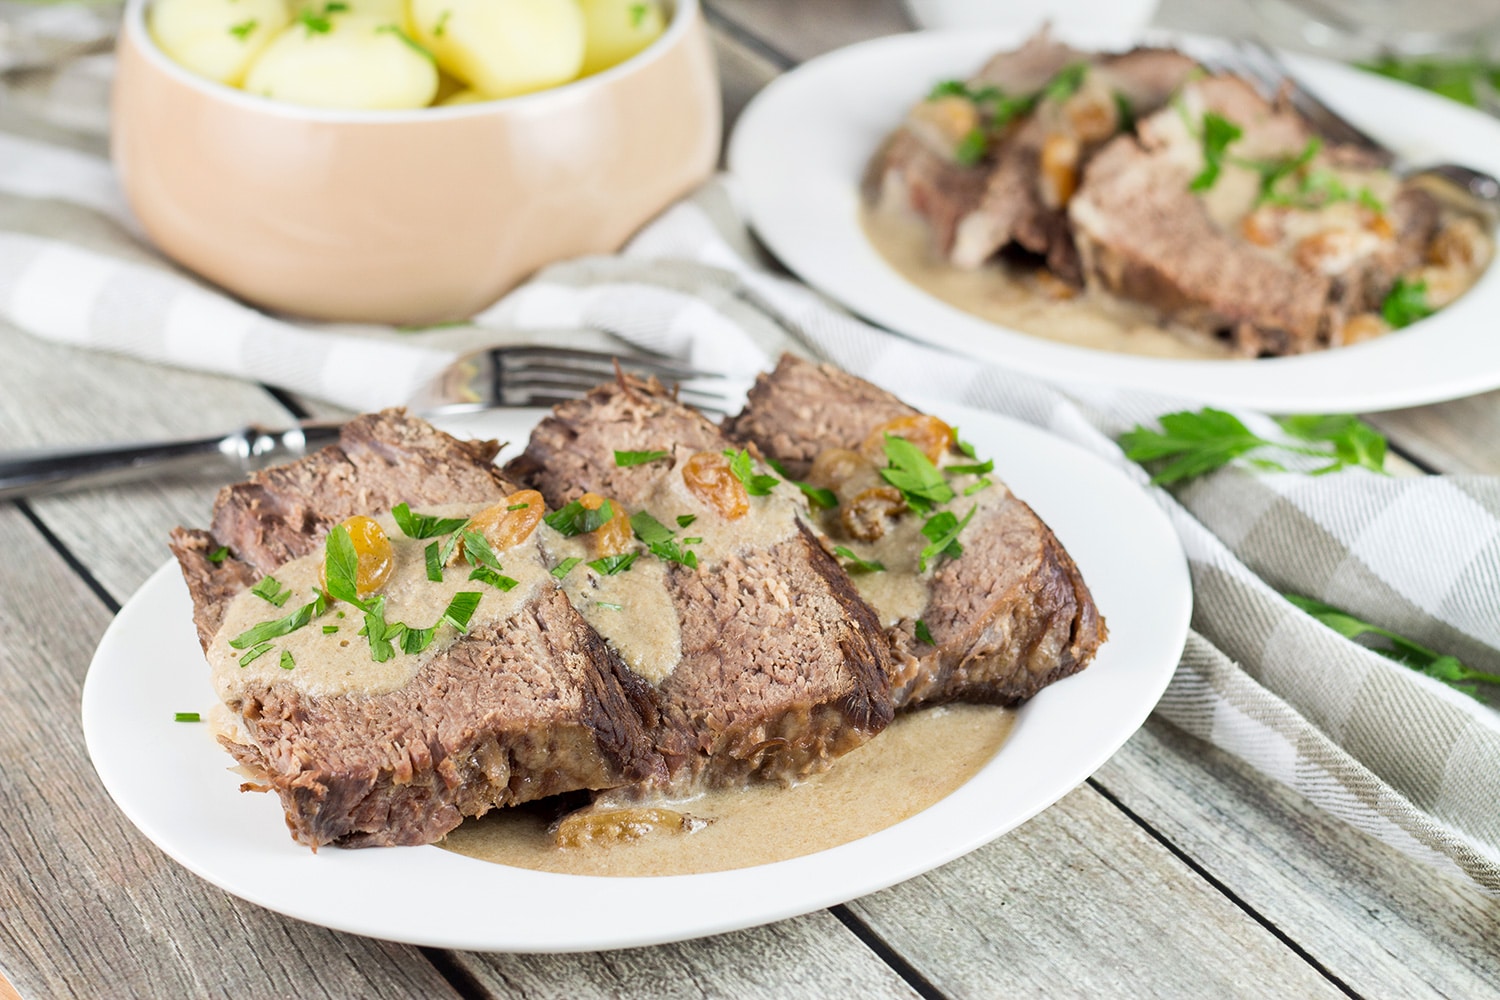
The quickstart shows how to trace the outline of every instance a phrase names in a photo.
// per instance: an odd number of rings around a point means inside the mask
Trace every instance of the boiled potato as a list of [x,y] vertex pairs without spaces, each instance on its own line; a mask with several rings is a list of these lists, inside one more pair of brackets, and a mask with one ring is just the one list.
[[642,50],[662,34],[665,26],[665,19],[659,4],[650,0],[579,0],[586,24],[586,46],[582,75],[595,73],[624,61]]
[[574,79],[582,66],[585,42],[584,19],[576,0],[411,0],[411,21],[419,41],[433,51],[443,68],[489,99],[542,90]]
[[246,77],[245,89],[254,94],[305,105],[355,109],[399,109],[423,107],[431,103],[438,88],[438,72],[432,58],[388,19],[361,13],[334,12],[317,17],[300,19],[282,32],[255,62]]
[[149,8],[148,21],[151,35],[163,51],[175,62],[193,72],[225,84],[238,85],[253,61],[291,19],[286,0],[158,0]]
[[456,106],[486,102],[490,99],[471,89],[466,88],[457,91],[438,101],[440,106]]

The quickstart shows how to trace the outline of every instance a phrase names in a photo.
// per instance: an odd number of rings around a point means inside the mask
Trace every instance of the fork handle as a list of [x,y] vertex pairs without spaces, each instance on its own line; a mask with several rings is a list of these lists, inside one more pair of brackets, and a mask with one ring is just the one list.
[[216,473],[226,478],[241,475],[280,461],[298,458],[337,440],[340,422],[306,421],[286,430],[268,430],[254,424],[223,436],[165,442],[140,443],[98,448],[29,451],[0,455],[0,500],[147,479],[171,473]]

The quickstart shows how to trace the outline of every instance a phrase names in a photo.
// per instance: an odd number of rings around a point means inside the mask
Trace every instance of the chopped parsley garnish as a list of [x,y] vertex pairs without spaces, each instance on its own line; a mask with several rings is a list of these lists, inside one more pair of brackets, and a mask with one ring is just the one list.
[[1425,280],[1409,280],[1404,277],[1399,277],[1381,305],[1381,315],[1392,328],[1400,329],[1430,315],[1435,311],[1427,300],[1427,285]]
[[442,620],[446,621],[461,633],[468,633],[468,624],[481,599],[481,594],[477,592],[461,591],[454,595],[442,616]]
[[319,592],[314,601],[304,605],[283,618],[260,623],[230,641],[232,647],[238,649],[256,646],[268,640],[280,637],[305,626],[316,616],[321,614],[326,610],[327,604],[324,594]]
[[436,635],[437,625],[417,630],[407,626],[400,637],[402,652],[411,655],[422,652],[431,644]]
[[432,32],[433,37],[444,37],[447,23],[452,13],[451,9],[446,9],[442,11],[434,25]]
[[199,712],[177,712],[174,717],[174,721],[179,722],[198,722],[202,721]]
[[331,14],[349,11],[348,3],[335,1],[326,3],[321,13],[317,12],[311,7],[305,8],[298,14],[297,21],[305,27],[309,35],[316,33],[323,34],[331,32],[332,28]]
[[1116,111],[1117,119],[1116,127],[1118,132],[1130,132],[1134,130],[1136,119],[1135,111],[1132,103],[1128,97],[1119,90],[1115,90],[1112,95]]
[[982,162],[988,150],[989,146],[987,135],[982,128],[976,127],[965,134],[954,147],[953,154],[954,159],[960,166],[971,167],[976,166]]
[[943,471],[950,475],[963,475],[967,474],[978,475],[984,475],[993,471],[994,467],[993,459],[982,462],[969,464],[956,464],[945,467]]
[[833,491],[825,488],[815,487],[805,482],[798,481],[791,478],[782,464],[774,459],[767,458],[767,463],[787,482],[796,487],[807,497],[810,507],[814,509],[831,509],[838,506],[837,497]]
[[883,572],[886,568],[882,562],[871,560],[865,560],[845,546],[836,546],[834,550],[835,555],[846,561],[842,565],[850,572],[866,573],[871,572]]
[[436,59],[432,52],[413,38],[401,27],[395,24],[388,24],[375,28],[376,33],[390,33],[395,35],[410,48],[430,61],[435,63]]
[[959,429],[955,426],[952,430],[952,439],[954,447],[961,453],[970,458],[977,458],[976,450],[973,444],[964,440],[959,437]]
[[646,3],[635,3],[630,5],[629,12],[631,27],[638,30],[642,26],[648,11]]
[[406,626],[400,623],[387,623],[384,616],[386,600],[383,595],[368,603],[364,610],[364,627],[363,632],[368,642],[372,660],[376,662],[387,662],[394,654],[392,642],[400,639],[406,630]]
[[229,28],[228,30],[231,35],[241,42],[245,42],[250,34],[258,27],[258,20],[252,18]]
[[775,476],[755,473],[752,460],[746,448],[739,451],[725,450],[722,454],[728,458],[730,471],[742,484],[750,496],[768,496],[779,481]]
[[934,85],[928,95],[927,100],[934,101],[947,97],[954,96],[973,99],[966,83],[960,80],[952,79],[941,81]]
[[676,521],[680,527],[685,528],[691,525],[697,518],[697,514],[684,514],[676,516]]
[[281,669],[290,671],[295,668],[295,661],[293,655],[290,651],[284,650],[281,652],[279,665]]
[[440,548],[437,542],[431,542],[425,548],[424,553],[426,573],[428,579],[433,582],[443,582],[443,563],[440,552]]
[[678,563],[696,569],[698,564],[696,553],[682,549],[675,539],[675,533],[644,510],[631,516],[630,520],[635,536],[646,545],[652,554],[665,561]]
[[596,509],[588,509],[577,499],[559,509],[545,516],[544,520],[547,525],[566,537],[570,537],[595,531],[613,518],[614,512],[611,503],[606,500]]
[[488,566],[481,565],[474,568],[467,579],[483,582],[495,587],[503,592],[507,592],[513,589],[518,585],[519,581],[507,576]]
[[885,481],[899,490],[911,508],[923,512],[930,511],[934,504],[944,503],[954,498],[955,494],[938,469],[927,457],[923,451],[903,438],[886,434],[884,441],[885,452],[890,465],[880,472]]
[[243,667],[271,650],[272,644],[268,641],[257,644],[246,652],[239,660],[239,666]]
[[932,515],[923,523],[922,532],[931,542],[920,552],[919,563],[919,572],[925,572],[929,561],[943,555],[956,559],[963,553],[963,547],[957,537],[972,519],[977,510],[977,503],[961,521],[951,511],[942,511]]
[[512,504],[506,507],[506,511],[508,512],[528,509],[531,504],[524,502],[520,503]]
[[1228,147],[1244,135],[1240,127],[1216,112],[1208,111],[1202,115],[1202,146],[1205,165],[1202,171],[1191,180],[1189,187],[1191,191],[1199,192],[1211,189],[1219,177]]
[[339,627],[336,625],[326,625],[322,627],[323,634],[328,635],[339,633]]
[[467,524],[468,518],[441,518],[412,512],[407,503],[403,502],[393,507],[391,513],[398,527],[408,538],[419,539],[432,538],[451,533]]
[[1042,92],[1042,98],[1058,102],[1066,101],[1080,90],[1090,69],[1086,62],[1075,62],[1063,68],[1047,83]]
[[578,557],[569,557],[561,562],[551,570],[551,575],[558,580],[564,579],[571,571],[575,567],[584,560]]
[[221,546],[206,556],[207,560],[214,565],[222,564],[229,556],[229,550],[227,546]]
[[596,607],[617,611],[622,610],[622,605],[613,602],[598,601],[594,602]]
[[278,607],[284,606],[292,593],[291,589],[286,587],[273,577],[266,576],[250,589],[251,593]]
[[936,644],[925,621],[917,618],[914,628],[915,635],[918,640],[929,645],[936,645]]
[[614,450],[615,463],[617,467],[631,467],[646,464],[667,457],[670,453],[664,450]]
[[586,564],[601,575],[615,575],[629,569],[639,553],[633,552],[598,558]]
[[971,496],[993,485],[993,481],[986,476],[981,478],[974,483],[964,489],[962,495],[966,497]]
[[639,540],[649,546],[672,539],[675,533],[645,511],[640,511],[630,517],[630,521],[634,533]]
[[477,530],[467,529],[462,532],[462,540],[465,558],[474,566],[489,569],[497,573],[502,571],[503,567],[483,533]]
[[365,606],[357,589],[358,556],[347,528],[339,524],[331,530],[325,545],[325,582],[328,594],[335,599],[359,607]]
[[682,539],[682,544],[689,545],[700,544],[704,538],[697,536],[692,537],[686,537]]

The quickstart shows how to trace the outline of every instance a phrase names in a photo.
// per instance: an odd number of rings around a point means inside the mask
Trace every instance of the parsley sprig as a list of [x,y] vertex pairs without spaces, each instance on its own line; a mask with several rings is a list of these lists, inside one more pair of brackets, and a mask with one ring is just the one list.
[[[1328,464],[1313,470],[1310,474],[1321,475],[1356,466],[1383,473],[1387,441],[1373,428],[1349,415],[1316,416],[1308,415],[1279,418],[1277,422],[1286,434],[1309,444],[1297,445],[1268,440],[1253,433],[1234,415],[1211,407],[1194,412],[1184,411],[1159,417],[1160,432],[1139,425],[1118,439],[1128,458],[1139,463],[1167,462],[1153,475],[1152,484],[1165,484],[1195,478],[1260,449],[1269,449],[1330,460]],[[1258,458],[1252,461],[1257,467],[1285,472],[1284,467],[1273,460]]]
[[847,571],[854,573],[884,572],[886,568],[880,561],[866,560],[845,546],[834,547],[834,554],[844,560],[842,564]]
[[675,537],[676,533],[644,510],[632,515],[630,520],[635,536],[646,545],[651,553],[664,561],[678,563],[694,570],[698,567],[697,553],[683,547],[687,542],[679,543]]
[[[838,506],[838,500],[836,495],[832,490],[813,486],[805,482],[792,479],[782,464],[774,459],[767,458],[767,462],[785,481],[798,488],[807,498],[812,509],[831,509]],[[681,516],[678,522],[682,523]]]
[[1382,317],[1394,328],[1398,329],[1431,315],[1435,311],[1429,303],[1427,296],[1427,285],[1425,280],[1410,280],[1400,276],[1382,303],[1381,310]]
[[1477,697],[1477,682],[1500,686],[1500,676],[1469,668],[1452,655],[1441,654],[1395,632],[1361,620],[1345,611],[1317,600],[1299,595],[1287,594],[1287,600],[1348,639],[1356,640],[1370,635],[1380,641],[1371,647],[1375,652],[1446,684],[1472,697]]
[[429,515],[413,513],[406,501],[393,506],[391,513],[398,527],[407,537],[415,539],[426,539],[448,534],[462,527],[468,522],[468,518],[440,518]]
[[920,512],[929,512],[934,505],[952,500],[956,494],[942,473],[921,449],[903,438],[887,434],[884,439],[884,449],[889,465],[881,471],[882,478],[901,492],[908,506]]
[[726,450],[722,453],[729,461],[730,472],[743,484],[749,496],[768,496],[780,480],[774,476],[755,472],[752,460],[747,449],[742,449],[737,452],[733,450]]
[[1218,180],[1229,146],[1243,136],[1243,130],[1233,122],[1214,111],[1206,111],[1202,117],[1201,134],[1202,150],[1205,164],[1201,172],[1193,178],[1189,185],[1190,191],[1199,192],[1211,189]]
[[544,522],[560,534],[569,537],[592,532],[606,524],[614,517],[613,507],[608,500],[603,501],[597,508],[591,509],[584,506],[581,501],[575,499],[563,507],[545,516]]

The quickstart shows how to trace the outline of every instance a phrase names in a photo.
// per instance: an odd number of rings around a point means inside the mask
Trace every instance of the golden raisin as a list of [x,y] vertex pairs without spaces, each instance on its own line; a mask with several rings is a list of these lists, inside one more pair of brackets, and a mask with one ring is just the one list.
[[864,541],[873,541],[882,537],[886,531],[888,518],[896,516],[904,510],[906,505],[899,490],[890,486],[881,486],[863,490],[848,502],[840,505],[840,520],[845,530],[851,537]]
[[[630,549],[633,534],[629,516],[622,504],[614,500],[609,500],[612,511],[612,518],[593,533],[593,542],[596,555],[602,557],[621,555]],[[585,492],[579,499],[579,503],[588,510],[597,510],[606,502],[606,498],[591,492]]]
[[1079,159],[1081,152],[1078,140],[1062,133],[1051,133],[1044,140],[1040,155],[1040,194],[1045,205],[1054,208],[1061,208],[1067,205],[1077,188]]
[[953,429],[939,418],[924,414],[915,414],[892,419],[874,427],[861,446],[861,452],[878,466],[883,467],[887,464],[885,441],[885,435],[902,438],[918,448],[936,465],[950,448],[953,438]]
[[[467,530],[477,530],[483,535],[493,551],[499,552],[521,543],[530,535],[545,514],[545,502],[540,493],[534,490],[521,490],[476,514],[471,520]],[[458,548],[462,552],[462,541]]]
[[[372,518],[362,515],[354,515],[339,524],[348,532],[357,558],[356,589],[361,598],[369,597],[379,591],[389,579],[394,567],[394,555],[391,543],[383,528]],[[324,569],[320,567],[320,580],[327,585]]]
[[682,472],[684,482],[690,491],[703,502],[711,506],[727,519],[737,519],[749,512],[748,496],[744,486],[732,472],[727,459],[721,454],[710,452],[698,452],[684,462]]

